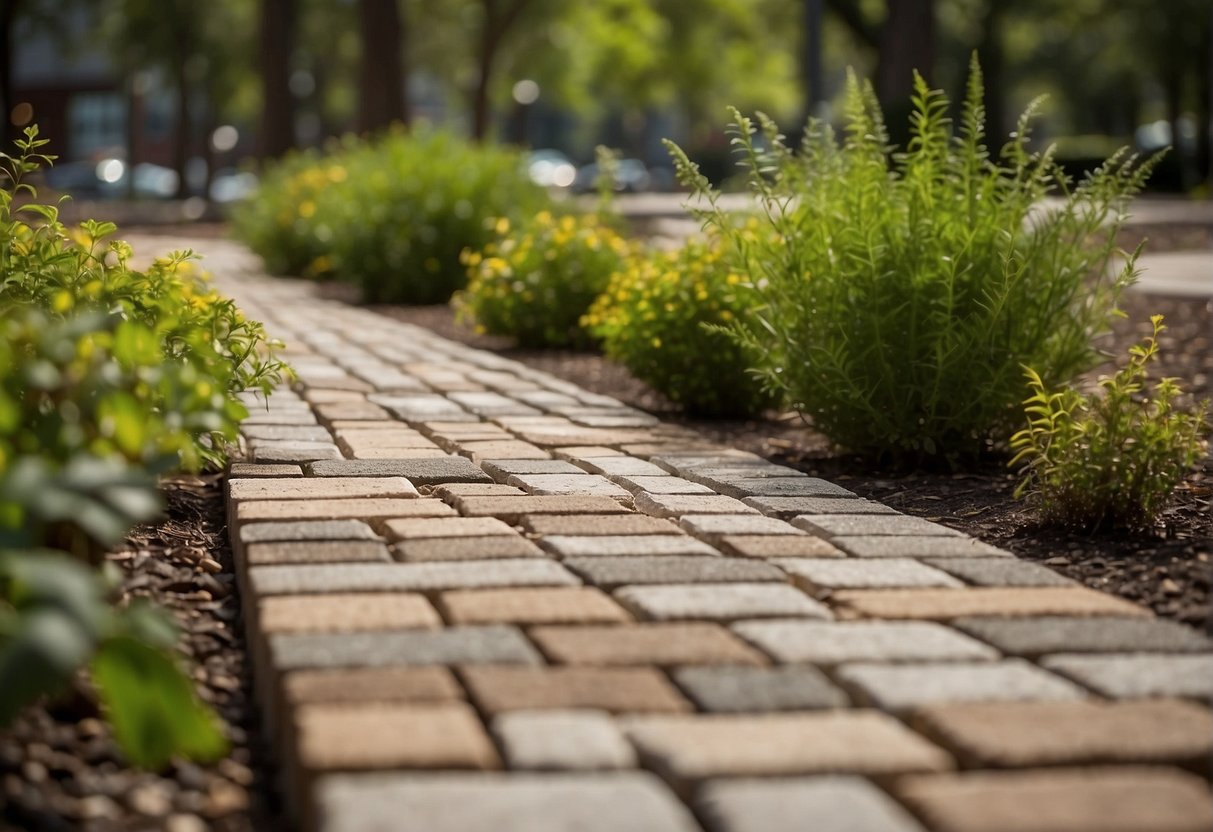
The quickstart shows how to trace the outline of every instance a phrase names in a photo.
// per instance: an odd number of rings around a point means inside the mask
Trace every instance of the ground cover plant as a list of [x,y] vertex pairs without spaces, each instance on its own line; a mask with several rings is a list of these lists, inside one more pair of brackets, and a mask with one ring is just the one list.
[[271,356],[262,329],[208,287],[184,254],[162,259],[143,271],[131,268],[129,246],[102,240],[116,229],[93,221],[71,230],[59,222],[56,206],[37,204],[35,191],[22,179],[50,160],[37,152],[44,142],[31,127],[14,156],[0,155],[0,390],[0,726],[37,697],[62,690],[85,665],[125,753],[135,764],[158,768],[176,753],[208,758],[222,753],[225,742],[170,653],[175,636],[165,617],[141,604],[113,605],[113,575],[93,565],[138,522],[155,518],[161,509],[156,475],[176,468],[190,471],[220,463],[246,411],[237,396],[248,389],[268,393],[281,378],[283,366]]
[[520,345],[531,347],[589,346],[593,337],[579,323],[590,306],[604,290],[613,273],[623,270],[631,247],[600,214],[558,215],[545,210],[514,228],[505,217],[495,223],[498,237],[481,251],[465,250],[463,260],[468,269],[468,286],[453,299],[460,320],[474,324],[477,332],[514,337]]
[[1100,382],[1100,393],[1087,396],[1070,387],[1051,391],[1034,369],[1025,370],[1031,395],[1024,403],[1028,425],[1012,437],[1013,465],[1023,463],[1024,476],[1016,495],[1028,495],[1047,522],[1084,529],[1116,528],[1139,529],[1151,526],[1173,491],[1202,453],[1207,403],[1191,412],[1175,406],[1182,393],[1174,378],[1162,378],[1147,392],[1150,365],[1158,356],[1158,337],[1165,328],[1159,315],[1151,318],[1153,333],[1131,349],[1128,364]]
[[445,132],[420,129],[410,133],[394,131],[371,141],[349,137],[328,147],[324,153],[309,152],[295,155],[266,171],[257,193],[234,215],[233,229],[264,259],[270,272],[346,281],[358,286],[369,303],[445,303],[465,283],[466,271],[459,258],[464,249],[480,250],[494,239],[497,218],[516,222],[550,206],[546,193],[530,181],[516,152],[486,144],[475,144]]
[[749,314],[756,295],[742,286],[746,279],[730,262],[731,252],[726,242],[717,237],[707,241],[690,241],[679,250],[638,254],[615,274],[582,323],[601,342],[605,354],[694,414],[712,416],[752,416],[777,401],[750,370],[760,359],[750,346],[731,338],[720,329]]
[[[871,86],[849,77],[841,144],[827,126],[811,121],[795,154],[769,119],[733,113],[732,140],[772,235],[741,235],[717,203],[719,195],[678,147],[670,145],[682,180],[710,202],[703,220],[732,243],[756,299],[757,313],[733,324],[733,338],[764,358],[756,370],[837,445],[871,458],[896,463],[959,461],[1004,444],[1013,431],[1022,394],[1021,365],[1033,366],[1048,386],[1070,379],[1099,359],[1092,339],[1107,329],[1122,290],[1135,279],[1134,253],[1120,261],[1113,239],[1128,199],[1138,191],[1153,165],[1120,152],[1076,185],[1060,172],[1049,149],[1035,153],[1029,148],[1030,125],[1039,103],[1031,105],[997,157],[985,145],[981,73],[974,60],[958,125],[950,122],[946,97],[916,77],[910,140],[905,150],[892,150]],[[1034,208],[1049,195],[1058,197],[1045,212]]]

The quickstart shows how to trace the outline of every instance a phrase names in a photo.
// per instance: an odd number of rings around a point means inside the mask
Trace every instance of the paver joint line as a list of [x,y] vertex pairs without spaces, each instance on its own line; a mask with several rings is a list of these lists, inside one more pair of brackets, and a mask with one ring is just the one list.
[[[1213,752],[1213,640],[939,524],[903,514],[832,483],[719,444],[537,370],[368,311],[317,298],[314,285],[241,274],[237,283],[218,270],[218,283],[285,340],[299,379],[241,427],[253,461],[232,463],[227,484],[229,524],[266,720],[283,741],[288,806],[316,832],[409,828],[438,832],[568,832],[773,832],[876,830],[883,832],[1182,832],[1213,827],[1209,784],[1195,775]],[[241,250],[216,244],[235,264]]]

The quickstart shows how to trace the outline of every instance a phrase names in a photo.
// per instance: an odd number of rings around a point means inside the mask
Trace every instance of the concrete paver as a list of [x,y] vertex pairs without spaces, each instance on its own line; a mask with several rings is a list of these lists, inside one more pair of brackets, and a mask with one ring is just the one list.
[[551,832],[771,832],[801,831],[1152,832],[1210,827],[1209,784],[1191,776],[1209,756],[1212,642],[1192,630],[1155,619],[1143,608],[1070,582],[1041,565],[861,497],[836,484],[731,448],[539,371],[374,313],[315,297],[313,284],[262,280],[248,261],[229,290],[287,346],[299,377],[268,402],[245,394],[253,414],[241,430],[255,461],[231,466],[227,509],[264,716],[278,738],[288,810],[308,831]]

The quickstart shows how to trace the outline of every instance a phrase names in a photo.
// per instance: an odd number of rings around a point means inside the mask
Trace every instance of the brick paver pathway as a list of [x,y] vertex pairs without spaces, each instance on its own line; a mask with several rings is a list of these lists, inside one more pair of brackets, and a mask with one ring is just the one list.
[[311,285],[241,274],[239,251],[219,245],[221,286],[287,343],[299,381],[256,409],[243,430],[252,462],[232,466],[229,514],[262,703],[283,770],[288,807],[315,832],[821,832],[1208,832],[1213,822],[1207,767],[1213,750],[1213,660],[1206,637],[925,520],[903,516],[830,483],[721,446],[572,384],[364,310],[318,299]]

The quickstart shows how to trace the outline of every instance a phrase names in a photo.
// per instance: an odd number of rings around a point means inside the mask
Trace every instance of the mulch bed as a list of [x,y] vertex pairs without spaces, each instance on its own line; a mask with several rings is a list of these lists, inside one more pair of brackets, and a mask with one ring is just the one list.
[[227,758],[207,766],[178,762],[159,774],[131,769],[124,761],[81,676],[70,694],[45,706],[28,708],[0,739],[0,830],[115,832],[162,830],[171,832],[273,832],[282,828],[258,727],[229,544],[219,476],[166,480],[167,516],[161,524],[136,527],[121,549],[108,557],[123,570],[122,598],[146,597],[170,612],[181,631],[181,650],[201,698],[214,706],[232,746]]
[[[476,335],[456,323],[448,307],[384,307],[375,309],[394,318],[423,326],[451,339],[490,350],[694,429],[718,442],[755,452],[830,480],[908,514],[926,517],[1048,566],[1080,582],[1150,607],[1156,614],[1202,628],[1210,627],[1210,576],[1213,569],[1209,548],[1213,525],[1209,512],[1213,481],[1213,466],[1207,460],[1182,484],[1155,530],[1132,536],[1116,533],[1089,535],[1041,526],[1027,507],[1011,495],[1018,480],[1001,459],[964,473],[913,472],[896,474],[873,468],[862,460],[835,454],[825,439],[792,414],[770,414],[770,418],[747,421],[708,421],[685,418],[677,406],[635,378],[624,368],[590,352],[519,350],[507,339]],[[1205,300],[1130,293],[1122,304],[1127,314],[1100,346],[1111,355],[1121,356],[1149,330],[1149,315],[1164,313],[1169,330],[1162,339],[1162,351],[1155,374],[1175,376],[1194,397],[1208,398],[1213,362],[1210,340],[1213,310]],[[1091,379],[1114,368],[1112,361],[1092,372]]]

